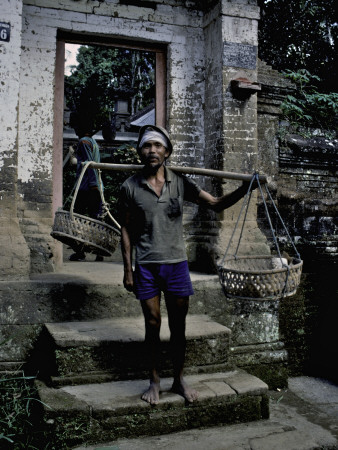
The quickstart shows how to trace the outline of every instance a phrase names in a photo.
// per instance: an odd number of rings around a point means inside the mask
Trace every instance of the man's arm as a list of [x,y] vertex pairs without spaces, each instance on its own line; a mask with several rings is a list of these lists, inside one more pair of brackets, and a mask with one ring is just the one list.
[[127,211],[121,221],[121,242],[122,254],[124,265],[124,277],[123,282],[126,289],[131,292],[133,291],[133,282],[132,259],[132,247],[129,229],[130,223],[130,213]]
[[[214,197],[209,193],[203,190],[200,191],[197,203],[215,211],[216,212],[220,212],[227,208],[231,207],[233,205],[242,198],[244,197],[248,190],[249,186],[249,182],[244,182],[239,188],[232,192],[224,195],[221,197]],[[253,188],[257,187],[255,185]]]

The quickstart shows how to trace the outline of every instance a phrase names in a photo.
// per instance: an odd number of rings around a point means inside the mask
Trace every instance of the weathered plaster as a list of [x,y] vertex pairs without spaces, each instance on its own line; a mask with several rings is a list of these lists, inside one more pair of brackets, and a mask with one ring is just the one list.
[[17,217],[17,163],[18,159],[17,152],[19,89],[19,77],[21,62],[21,34],[22,2],[13,0],[2,5],[1,20],[11,26],[10,42],[0,41],[1,66],[0,64],[1,101],[2,107],[0,111],[0,194],[0,279],[12,277],[22,277],[27,275],[29,268],[29,259],[28,248],[21,233]]
[[[244,100],[236,100],[230,88],[231,79],[244,75],[253,81],[257,80],[256,58],[258,9],[242,1],[221,1],[212,10],[205,12],[192,6],[186,7],[186,2],[154,1],[152,7],[122,5],[117,2],[89,2],[85,0],[24,0],[20,48],[16,59],[17,67],[16,77],[18,125],[14,133],[16,149],[7,171],[14,170],[18,180],[18,193],[13,193],[17,203],[13,211],[15,217],[20,219],[21,229],[30,250],[30,273],[53,271],[56,259],[55,244],[50,235],[53,213],[61,200],[60,169],[62,158],[54,144],[63,138],[54,134],[63,132],[57,112],[63,100],[56,97],[61,88],[58,84],[56,62],[59,58],[57,41],[60,30],[68,36],[80,37],[117,39],[140,43],[165,46],[167,51],[167,126],[175,147],[172,164],[207,167],[239,172],[252,172],[255,167],[257,152],[257,136],[256,95]],[[51,292],[39,294],[41,287],[30,293],[28,287],[19,286],[15,297],[3,289],[2,320],[9,334],[16,327],[28,336],[25,344],[17,345],[8,357],[12,360],[26,357],[34,340],[33,334],[43,322],[72,319],[80,319],[112,313],[109,293],[98,297],[96,293],[87,296],[86,288],[74,288],[64,296],[57,288]],[[200,270],[213,271],[216,258],[220,257],[241,205],[236,205],[225,213],[218,215],[190,206],[186,209],[185,227],[189,258]],[[278,339],[276,311],[262,311],[255,316],[250,310],[245,317],[223,311],[223,319],[234,326],[234,346],[272,344]],[[266,249],[264,240],[257,226],[255,206],[249,212],[245,251],[253,253]],[[222,183],[199,177],[198,182],[217,195],[232,189],[241,183]],[[233,55],[224,53],[236,49],[250,50],[251,60],[232,64]],[[208,311],[214,312],[210,292],[203,297],[208,300]],[[217,296],[222,295],[216,308],[224,309],[223,294],[218,290]],[[243,322],[254,325],[249,330],[244,327]],[[120,295],[116,287],[115,294]]]

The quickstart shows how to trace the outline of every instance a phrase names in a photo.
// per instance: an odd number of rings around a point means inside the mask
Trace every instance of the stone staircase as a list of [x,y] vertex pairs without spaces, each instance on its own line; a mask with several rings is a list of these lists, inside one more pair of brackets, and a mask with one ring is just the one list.
[[95,443],[145,435],[156,435],[200,427],[260,420],[269,416],[267,385],[260,379],[230,365],[228,361],[230,337],[231,332],[228,328],[210,319],[207,315],[193,314],[187,316],[187,340],[186,381],[200,393],[198,401],[188,406],[182,397],[169,391],[172,382],[167,318],[163,317],[161,332],[162,347],[161,352],[161,396],[159,404],[154,408],[139,398],[148,385],[148,377],[143,348],[144,330],[143,318],[138,316],[71,322],[47,323],[41,338],[43,345],[40,349],[40,356],[46,369],[37,383],[38,391],[43,407],[44,420],[57,443],[58,438],[69,447],[83,443]]
[[[85,382],[94,382],[124,380],[148,377],[148,369],[144,356],[144,322],[143,317],[122,318],[82,322],[67,322],[46,324],[47,335],[50,341],[50,347],[48,353],[53,359],[52,363],[53,371],[50,375],[53,385],[78,384]],[[230,330],[226,327],[212,321],[207,316],[197,315],[190,315],[187,320],[187,344],[186,373],[193,373],[222,371],[229,368],[227,363],[229,346]],[[162,376],[171,376],[171,361],[169,343],[169,330],[166,316],[162,318],[161,336],[162,346],[160,364]]]

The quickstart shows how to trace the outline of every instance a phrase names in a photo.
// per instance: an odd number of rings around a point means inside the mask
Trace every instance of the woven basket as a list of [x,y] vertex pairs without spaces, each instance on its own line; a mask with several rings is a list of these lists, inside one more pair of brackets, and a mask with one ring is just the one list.
[[226,296],[247,299],[278,299],[295,294],[299,284],[302,271],[303,261],[295,258],[291,264],[278,268],[274,268],[274,262],[281,259],[270,256],[248,256],[238,257],[226,258],[222,265],[218,266],[220,281]]
[[82,250],[87,253],[93,253],[104,256],[111,256],[118,246],[120,239],[120,231],[117,229],[103,222],[75,213],[71,216],[70,212],[60,209],[55,214],[54,224],[51,234],[54,238],[70,246],[74,244],[82,245]]

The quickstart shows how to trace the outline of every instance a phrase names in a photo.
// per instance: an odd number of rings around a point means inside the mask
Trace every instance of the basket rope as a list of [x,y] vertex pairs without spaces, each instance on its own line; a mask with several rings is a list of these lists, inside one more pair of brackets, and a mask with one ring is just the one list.
[[[268,196],[292,246],[296,255],[296,264],[289,265],[285,263],[282,257],[275,232],[260,182],[258,173],[254,173],[250,182],[247,193],[246,193],[236,222],[225,252],[218,268],[220,280],[226,295],[235,296],[244,298],[271,297],[275,298],[293,294],[300,281],[302,262],[299,254],[282,219],[269,191],[267,185],[264,185]],[[256,182],[263,201],[265,213],[268,220],[269,225],[280,262],[280,270],[270,267],[265,271],[266,267],[258,269],[258,266],[270,261],[270,256],[261,256],[245,258],[237,256],[242,237],[252,193],[252,184]],[[244,209],[245,211],[239,238],[234,255],[229,260],[228,253]],[[246,260],[251,259],[257,266],[257,270],[254,270],[251,263],[249,267]],[[225,261],[230,267],[225,267]]]
[[121,227],[110,213],[109,209],[104,197],[102,186],[101,171],[98,169],[98,187],[102,203],[103,214],[99,218],[103,219],[107,214],[114,225],[114,227],[99,220],[78,214],[74,212],[74,208],[79,189],[85,172],[92,161],[88,161],[81,164],[83,165],[79,178],[77,180],[72,192],[75,190],[72,200],[69,212],[60,208],[55,214],[53,229],[51,235],[56,239],[70,246],[75,243],[85,252],[90,252],[105,256],[110,256],[117,248],[120,238],[120,231]]
[[242,224],[241,233],[238,242],[235,254],[236,257],[242,237],[244,226],[244,225],[247,215],[249,204],[251,197],[251,192],[252,194],[251,188],[254,180],[254,176],[252,178],[249,185],[247,193],[245,195],[236,223],[228,243],[226,250],[222,259],[221,263],[222,267],[226,258],[232,242],[238,225],[240,219],[244,209],[246,206],[246,209],[244,219]]
[[[73,219],[73,212],[76,199],[81,183],[83,177],[85,172],[90,164],[92,163],[92,161],[88,161],[84,163],[82,163],[83,167],[77,182],[76,185],[75,191],[70,208],[70,218]],[[101,170],[99,168],[98,170],[98,186],[103,206],[105,210],[105,215],[109,214],[108,215],[118,229],[121,229],[121,226],[119,224],[113,217],[110,213],[109,208],[108,210],[108,205],[105,200],[102,188],[101,174]]]

